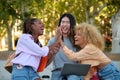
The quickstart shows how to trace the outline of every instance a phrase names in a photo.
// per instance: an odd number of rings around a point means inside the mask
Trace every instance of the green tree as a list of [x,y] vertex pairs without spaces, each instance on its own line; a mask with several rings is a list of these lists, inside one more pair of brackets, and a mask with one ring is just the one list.
[[[104,33],[103,29],[105,28],[101,27],[101,22],[105,19],[107,18],[109,20],[114,13],[119,9],[119,0],[28,0],[30,1],[26,0],[23,1],[19,0],[0,0],[0,13],[1,11],[0,18],[0,29],[1,35],[0,33],[0,38],[5,35],[5,34],[7,30],[8,38],[8,50],[12,50],[11,44],[12,45],[11,39],[12,37],[11,33],[12,29],[16,22],[16,20],[21,20],[21,21],[25,19],[26,18],[30,17],[34,17],[41,18],[45,25],[45,43],[47,43],[47,42],[51,37],[55,35],[56,28],[58,23],[58,18],[59,20],[60,15],[66,12],[70,13],[74,15],[77,22],[77,23],[86,22],[93,24],[98,25],[98,28],[102,31],[100,32]],[[102,15],[105,18],[101,18]],[[106,27],[106,25],[103,26]],[[114,7],[116,8],[113,8]]]
[[[37,14],[35,10],[34,12],[34,6],[33,2],[34,4],[34,0],[29,0],[29,2],[26,0],[23,1],[19,0],[0,0],[0,13],[1,11],[0,17],[1,27],[0,25],[1,29],[1,32],[5,33],[6,31],[7,35],[8,41],[7,39],[8,46],[8,50],[13,50],[12,37],[12,32],[11,32],[14,25],[15,25],[17,19],[18,20],[22,20],[28,17],[35,16]],[[6,34],[2,34],[1,37],[5,35]],[[32,3],[33,5],[31,5]]]

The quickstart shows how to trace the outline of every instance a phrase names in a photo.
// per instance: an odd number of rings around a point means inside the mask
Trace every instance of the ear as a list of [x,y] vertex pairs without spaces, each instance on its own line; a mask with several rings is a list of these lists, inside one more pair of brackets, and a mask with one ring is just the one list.
[[34,24],[31,25],[31,30],[34,30],[36,28]]
[[35,26],[33,24],[30,26],[31,28],[30,30],[32,34],[35,32]]

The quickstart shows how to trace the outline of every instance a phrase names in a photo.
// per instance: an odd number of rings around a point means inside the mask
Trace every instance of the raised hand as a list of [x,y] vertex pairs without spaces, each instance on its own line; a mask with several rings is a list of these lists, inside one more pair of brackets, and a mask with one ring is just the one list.
[[59,27],[57,28],[56,37],[56,42],[60,43],[60,42],[62,35],[61,27]]

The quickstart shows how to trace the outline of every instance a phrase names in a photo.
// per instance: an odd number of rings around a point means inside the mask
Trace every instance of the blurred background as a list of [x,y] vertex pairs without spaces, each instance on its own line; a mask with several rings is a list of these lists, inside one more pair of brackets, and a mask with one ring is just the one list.
[[[116,53],[120,54],[120,49],[119,51],[120,45],[119,33],[120,21],[120,1],[118,0],[28,0],[0,0],[0,80],[10,80],[10,74],[4,70],[3,66],[7,57],[10,53],[10,52],[15,50],[16,43],[22,32],[22,23],[25,18],[33,17],[41,19],[45,26],[45,28],[44,35],[39,37],[39,40],[43,43],[41,44],[46,45],[49,39],[55,35],[56,31],[56,29],[60,15],[67,12],[67,13],[71,13],[75,18],[78,24],[82,22],[86,22],[97,26],[97,27],[103,36],[105,40],[105,48],[104,52],[109,54],[110,53]],[[50,73],[51,69],[51,65],[47,70],[46,72],[49,74],[52,74]],[[114,29],[112,29],[116,27],[118,28]],[[115,35],[113,37],[113,32]],[[116,31],[117,33],[114,33]],[[46,73],[42,73],[45,74],[47,74]]]

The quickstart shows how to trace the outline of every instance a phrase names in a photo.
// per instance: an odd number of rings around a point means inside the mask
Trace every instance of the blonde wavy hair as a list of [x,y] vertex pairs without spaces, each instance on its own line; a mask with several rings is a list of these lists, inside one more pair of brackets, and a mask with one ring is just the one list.
[[105,45],[103,36],[101,34],[97,29],[96,27],[90,24],[86,23],[82,23],[75,26],[75,33],[77,31],[81,31],[83,35],[83,36],[87,42],[87,44],[92,44],[99,48],[100,50],[104,50]]

